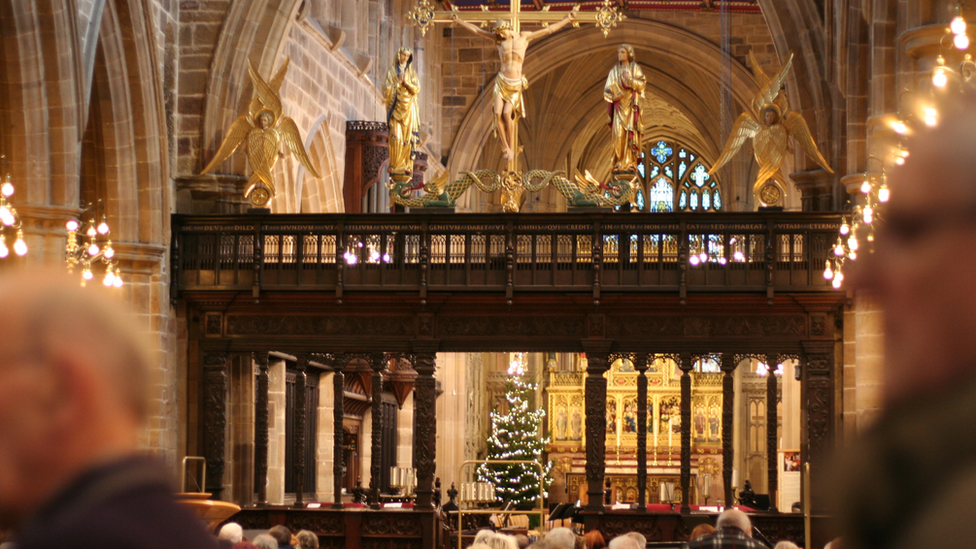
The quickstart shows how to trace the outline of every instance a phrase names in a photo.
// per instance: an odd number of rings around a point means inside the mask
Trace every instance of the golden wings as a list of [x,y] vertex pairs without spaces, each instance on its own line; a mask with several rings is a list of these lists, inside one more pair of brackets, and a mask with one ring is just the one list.
[[753,188],[757,189],[770,178],[782,180],[780,169],[787,153],[792,152],[788,137],[793,137],[804,152],[829,173],[833,171],[819,150],[808,126],[801,114],[789,110],[788,99],[781,88],[792,65],[793,53],[774,78],[770,78],[762,69],[751,51],[748,55],[756,78],[762,89],[754,98],[750,109],[739,116],[733,127],[728,140],[719,158],[708,173],[713,174],[728,162],[748,139],[753,139],[754,155],[759,165],[759,173]]
[[247,112],[234,121],[214,157],[200,174],[206,174],[213,170],[244,144],[247,158],[252,172],[245,195],[250,195],[255,188],[262,184],[267,187],[273,197],[275,188],[272,177],[272,170],[278,158],[280,142],[284,141],[288,148],[313,177],[320,177],[305,149],[296,123],[290,118],[282,115],[282,103],[278,93],[290,62],[287,57],[270,82],[265,82],[248,59],[248,73],[253,84],[255,94],[250,103]]

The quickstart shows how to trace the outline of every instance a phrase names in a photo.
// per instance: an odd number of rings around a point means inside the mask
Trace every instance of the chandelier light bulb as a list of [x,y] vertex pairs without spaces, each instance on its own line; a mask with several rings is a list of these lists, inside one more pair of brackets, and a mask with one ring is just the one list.
[[873,208],[870,206],[866,206],[863,211],[863,215],[865,224],[871,224],[873,221]]
[[725,257],[723,256],[718,259],[719,264],[722,265],[726,265],[727,263],[727,261]]
[[938,112],[935,108],[931,107],[926,107],[923,112],[924,114],[924,120],[927,125],[931,127],[937,125],[938,121]]
[[116,288],[120,288],[123,286],[123,282],[117,270],[116,274],[113,279],[113,286]]
[[874,242],[874,236],[873,232],[867,235],[867,238],[868,242]]
[[108,234],[110,229],[109,228],[108,224],[104,220],[98,225],[97,230],[98,234],[104,235]]
[[89,226],[88,231],[87,229],[86,234],[89,238],[90,237],[94,238],[97,234],[96,230],[94,226]]
[[823,274],[824,280],[830,280],[833,278],[834,274],[832,269],[830,260],[829,259],[825,261],[825,269]]
[[114,282],[114,276],[110,269],[108,269],[103,280],[103,285],[107,287],[112,287]]
[[872,186],[871,185],[870,181],[866,180],[862,183],[860,189],[863,194],[869,194],[871,191]]
[[5,258],[9,255],[9,249],[6,245],[4,240],[3,235],[0,235],[0,259]]
[[895,120],[890,124],[893,130],[900,135],[904,135],[908,133],[908,127],[903,121],[899,120]]
[[26,243],[23,239],[23,232],[18,230],[17,239],[14,244],[13,248],[16,255],[20,256],[24,256],[28,251],[28,247]]
[[699,254],[699,258],[701,262],[705,262],[708,260],[708,256],[706,252],[705,253],[704,251]]
[[890,192],[885,183],[880,188],[878,194],[878,199],[880,203],[885,203],[889,200],[890,196]]
[[100,250],[97,244],[93,243],[87,249],[89,255],[93,257],[98,255],[98,254]]
[[858,248],[858,242],[856,238],[857,237],[851,236],[848,240],[848,246],[851,251],[856,251]]
[[380,257],[380,256],[379,252],[375,250],[371,250],[370,253],[370,262],[374,263],[379,261]]
[[848,254],[849,259],[852,260],[852,261],[857,259],[857,255],[856,252],[852,251]]
[[689,261],[691,265],[696,266],[699,264],[700,260],[698,255],[692,255]]
[[840,288],[843,282],[844,278],[843,274],[839,272],[834,276],[832,283],[833,288],[838,289]]
[[82,273],[82,276],[84,280],[89,281],[93,279],[93,274],[90,270],[86,268]]
[[966,34],[958,34],[953,38],[953,43],[956,48],[960,50],[966,50],[969,48],[970,42]]
[[932,81],[933,85],[939,88],[944,88],[947,84],[947,77],[946,72],[944,68],[940,67],[933,73]]
[[743,262],[744,260],[744,256],[743,252],[739,251],[735,251],[733,255],[734,260],[739,262]]
[[3,196],[8,198],[14,194],[14,187],[9,180],[4,182],[0,188],[0,192]]
[[966,22],[961,15],[957,15],[950,23],[950,28],[953,33],[957,35],[961,35],[965,33],[967,29],[967,25]]
[[846,235],[850,233],[850,227],[847,223],[846,218],[842,220],[842,224],[839,230],[840,234],[842,235]]
[[71,232],[77,231],[79,228],[79,223],[77,220],[71,219],[73,220],[69,220],[66,224],[66,229]]
[[391,261],[392,260],[390,255],[388,254],[383,254],[382,257],[382,261],[385,263],[390,263]]

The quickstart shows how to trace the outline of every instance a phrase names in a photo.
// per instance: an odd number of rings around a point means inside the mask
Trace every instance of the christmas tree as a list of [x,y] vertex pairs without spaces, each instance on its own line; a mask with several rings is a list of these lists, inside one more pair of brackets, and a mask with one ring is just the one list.
[[[538,386],[524,379],[525,353],[516,353],[508,370],[509,379],[506,383],[506,399],[508,403],[508,412],[491,411],[491,431],[488,441],[487,460],[534,460],[542,463],[542,453],[549,439],[540,436],[541,423],[545,415],[545,409],[529,410],[530,400]],[[512,464],[508,465],[482,465],[477,470],[479,481],[492,483],[496,488],[496,496],[501,501],[517,505],[525,503],[534,504],[539,493],[540,473],[538,466],[531,464]],[[547,496],[545,490],[551,482],[551,463],[545,462],[543,469],[543,497]]]

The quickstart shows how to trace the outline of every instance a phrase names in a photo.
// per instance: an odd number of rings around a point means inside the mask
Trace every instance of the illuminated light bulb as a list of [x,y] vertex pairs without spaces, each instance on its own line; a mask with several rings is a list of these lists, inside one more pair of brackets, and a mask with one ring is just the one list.
[[939,88],[944,88],[947,84],[947,77],[945,69],[940,67],[933,73],[932,81],[933,85]]
[[363,248],[364,245],[363,242],[357,242],[356,245],[357,247],[362,248]]
[[689,261],[691,265],[695,266],[699,264],[700,261],[698,255],[692,255]]
[[82,273],[82,276],[84,280],[92,280],[93,278],[93,274],[89,269],[85,269]]
[[874,242],[874,235],[873,233],[869,233],[867,237],[868,242]]
[[0,192],[3,196],[8,198],[14,194],[14,187],[9,180],[5,182],[0,187]]
[[854,253],[853,251],[848,254],[849,259],[852,260],[852,261],[857,259],[857,255],[855,251]]
[[878,198],[879,202],[884,203],[888,201],[890,197],[890,191],[884,183],[880,188],[878,194]]
[[104,235],[108,234],[110,229],[109,228],[108,224],[103,220],[98,226],[97,228],[97,232],[102,235]]
[[380,255],[378,251],[372,250],[370,253],[370,261],[375,263],[379,261]]
[[353,253],[347,252],[346,259],[347,264],[350,265],[354,265],[358,263],[358,257],[357,255]]
[[5,243],[5,241],[2,235],[0,235],[0,259],[5,258],[9,255],[9,250]]
[[844,275],[842,273],[838,272],[834,276],[832,285],[835,289],[839,289],[840,288],[842,284],[844,279]]
[[871,191],[871,183],[867,180],[865,180],[862,184],[860,188],[861,192],[864,194],[869,194]]
[[93,243],[88,247],[88,249],[87,250],[90,256],[97,256],[100,250],[97,244]]
[[388,254],[383,254],[382,259],[382,261],[386,263],[390,263],[391,261],[391,256]]
[[123,285],[123,281],[120,275],[120,272],[117,268],[113,281],[113,286],[116,288],[121,288]]
[[856,238],[857,237],[851,236],[848,240],[848,248],[852,251],[856,251],[858,248],[858,242]]
[[905,164],[905,160],[904,158],[899,156],[895,158],[895,163],[900,166]]
[[953,43],[956,48],[960,50],[965,50],[969,48],[970,42],[966,34],[958,34],[953,38]]
[[88,230],[86,231],[86,235],[89,237],[95,237],[97,233],[95,228],[93,226],[89,226]]
[[14,244],[13,248],[16,255],[20,256],[24,256],[28,251],[28,247],[26,243],[23,239],[23,231],[18,231],[17,235],[17,239]]
[[846,218],[842,219],[842,224],[839,230],[839,231],[841,235],[845,235],[849,234],[850,230],[850,226],[846,223]]
[[924,112],[924,120],[927,125],[931,127],[937,125],[938,121],[938,112],[935,108],[931,107],[926,107],[923,112]]
[[708,260],[708,256],[706,252],[701,252],[699,255],[700,260],[701,262],[705,262]]
[[839,257],[843,256],[845,252],[843,247],[842,244],[838,243],[834,248],[834,255]]
[[727,263],[727,261],[725,257],[720,257],[718,260],[719,264],[724,265],[728,264]]
[[834,274],[832,269],[830,260],[825,260],[825,269],[823,274],[824,280],[830,280],[833,278]]
[[111,246],[111,243],[108,243],[104,249],[103,255],[107,258],[109,259],[113,258],[115,254],[114,250]]
[[891,121],[890,125],[894,131],[900,135],[904,135],[908,133],[908,127],[902,120],[896,120],[892,122]]
[[66,224],[66,229],[69,231],[73,232],[78,230],[79,228],[79,224],[77,220],[69,220]]
[[733,255],[734,260],[741,262],[744,261],[744,254],[740,251],[736,251]]
[[873,208],[869,206],[866,206],[863,211],[863,215],[865,224],[871,224],[873,221]]
[[114,282],[114,276],[111,271],[112,270],[107,270],[105,277],[103,279],[103,285],[107,287],[112,287]]
[[5,225],[9,225],[13,222],[8,223],[7,220],[12,218],[11,212],[7,206],[3,205],[4,206],[0,206],[0,219]]
[[957,15],[950,23],[950,29],[953,33],[957,35],[961,35],[965,33],[967,29],[967,24],[961,15]]

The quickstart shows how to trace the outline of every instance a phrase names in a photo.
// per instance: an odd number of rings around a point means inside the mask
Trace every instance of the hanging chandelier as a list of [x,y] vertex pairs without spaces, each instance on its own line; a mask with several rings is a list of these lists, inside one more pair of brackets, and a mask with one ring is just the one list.
[[[69,272],[73,272],[76,266],[81,266],[82,286],[94,278],[93,265],[104,264],[105,274],[101,282],[107,287],[121,288],[123,282],[112,242],[108,238],[110,230],[105,213],[105,206],[100,199],[94,204],[90,203],[79,215],[79,219],[72,219],[67,222],[67,241],[65,251],[65,260]],[[89,219],[83,222],[87,214]],[[100,213],[100,222],[96,222]]]
[[0,260],[10,256],[10,249],[7,244],[8,227],[10,232],[15,231],[15,240],[13,246],[13,252],[18,256],[25,256],[29,248],[23,238],[22,220],[9,200],[15,191],[14,186],[11,181],[7,159],[4,154],[0,156],[6,170],[6,174],[2,184],[0,184]]

